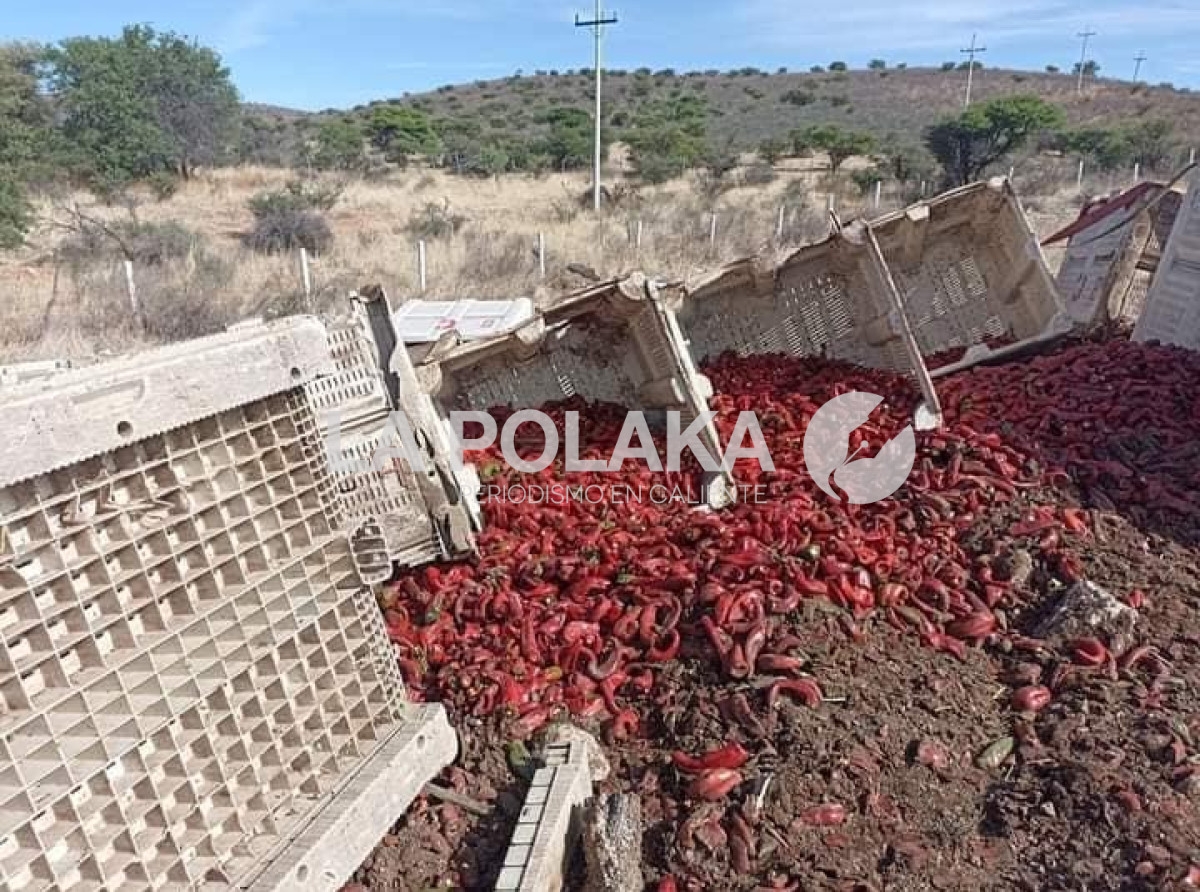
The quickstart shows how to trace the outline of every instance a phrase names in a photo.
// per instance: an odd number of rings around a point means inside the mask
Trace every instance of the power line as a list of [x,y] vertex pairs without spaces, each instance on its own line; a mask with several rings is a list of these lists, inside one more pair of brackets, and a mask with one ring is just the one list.
[[1135,58],[1135,67],[1133,77],[1133,81],[1136,85],[1138,81],[1141,67],[1143,62],[1147,60],[1147,58],[1142,50]]
[[1082,44],[1077,83],[1077,93],[1082,93],[1083,82],[1085,67],[1088,42],[1091,36],[1096,36],[1097,32],[1089,30],[1077,33],[1077,37],[1082,38]]
[[589,27],[593,29],[594,37],[595,110],[594,131],[593,200],[594,210],[599,212],[601,204],[601,40],[604,26],[616,24],[618,20],[615,14],[605,18],[602,9],[601,0],[596,0],[594,16],[591,20],[581,20],[576,13],[575,20],[575,27]]
[[965,48],[959,51],[968,55],[969,59],[968,64],[968,73],[964,104],[964,108],[969,107],[971,99],[974,63],[976,54],[981,54],[987,51],[986,46],[976,46],[976,39],[977,35],[973,33],[970,48]]

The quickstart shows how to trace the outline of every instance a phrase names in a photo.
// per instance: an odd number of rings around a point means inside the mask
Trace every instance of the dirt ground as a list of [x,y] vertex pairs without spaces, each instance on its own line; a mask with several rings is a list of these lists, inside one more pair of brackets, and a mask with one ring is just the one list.
[[[663,666],[650,694],[627,698],[644,720],[639,735],[605,745],[615,771],[601,789],[638,793],[644,809],[643,875],[650,891],[669,875],[685,890],[1180,890],[1200,885],[1200,716],[1196,659],[1200,628],[1200,513],[1166,512],[1087,489],[1075,476],[983,513],[959,542],[968,553],[1000,552],[1000,561],[1029,557],[1033,572],[1014,586],[998,633],[967,647],[964,660],[928,647],[875,612],[856,620],[820,598],[805,600],[775,631],[803,643],[793,651],[820,684],[825,700],[814,708],[783,698],[769,707],[763,678],[729,681],[702,647],[686,643],[678,659]],[[504,717],[476,718],[449,704],[464,753],[442,782],[490,806],[485,818],[421,798],[355,877],[354,888],[372,890],[491,889],[521,801],[523,783],[504,756],[511,729]],[[1134,633],[1105,638],[1114,657],[1098,666],[1079,665],[1067,646],[1037,641],[1031,634],[1071,576],[1080,573],[1139,609]],[[715,803],[688,797],[688,776],[672,764],[670,752],[704,753],[735,740],[750,753],[740,786]],[[1066,561],[1011,533],[1013,522],[1034,504],[1083,505],[1090,533],[1068,539]],[[1149,480],[1160,469],[1182,487],[1195,486],[1197,463],[1169,465],[1159,458],[1139,468]],[[1014,689],[1035,684],[1049,688],[1050,702],[1038,712],[1017,710]],[[948,386],[948,414],[968,413],[964,386]],[[1192,364],[1172,386],[1200,382],[1200,368]],[[1103,455],[1108,432],[1097,430],[1093,449]],[[1180,422],[1163,403],[1163,429]],[[1007,434],[1017,441],[1030,432],[1009,424]],[[742,694],[750,714],[731,705]],[[1114,358],[1114,373],[1130,365]]]

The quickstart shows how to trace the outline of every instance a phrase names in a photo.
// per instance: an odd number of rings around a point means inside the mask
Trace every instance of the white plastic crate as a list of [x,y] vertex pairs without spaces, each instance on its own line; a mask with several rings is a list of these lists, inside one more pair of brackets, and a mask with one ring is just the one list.
[[[0,888],[21,892],[81,890],[233,889],[283,870],[287,889],[335,890],[417,792],[455,753],[454,738],[440,707],[409,708],[372,591],[360,580],[347,538],[338,531],[336,499],[304,385],[330,368],[325,329],[316,320],[303,319],[231,332],[12,389],[0,407],[7,440],[0,454]],[[366,795],[353,782],[365,770],[387,771],[377,779],[394,791],[388,810],[354,815],[358,837],[315,836],[313,828],[343,825]]]
[[453,331],[466,340],[485,339],[509,333],[529,321],[534,315],[533,302],[526,297],[512,300],[407,301],[392,312],[392,318],[401,343],[414,344],[434,342]]
[[1076,220],[1044,241],[1043,246],[1050,246],[1066,242],[1065,253],[1056,277],[1056,283],[1066,311],[1075,324],[1087,327],[1111,322],[1136,322],[1144,306],[1146,295],[1179,210],[1181,193],[1160,183],[1143,182],[1123,192],[1098,199],[1085,206]]
[[432,521],[417,472],[405,458],[402,442],[393,421],[393,408],[374,346],[361,318],[326,325],[335,371],[312,381],[306,386],[325,439],[342,513],[343,527],[349,531],[362,531],[364,526],[378,529],[381,538],[378,544],[360,532],[360,571],[371,565],[375,582],[390,577],[390,561],[412,566],[452,556],[445,550]]
[[739,261],[702,280],[690,283],[676,316],[693,357],[700,362],[729,351],[740,355],[775,354],[795,356],[824,356],[869,367],[892,369],[913,375],[926,400],[917,422],[923,427],[936,426],[940,413],[937,397],[912,334],[899,307],[899,295],[870,229],[860,224],[796,251],[776,263],[755,258]]
[[[1033,342],[1060,336],[1073,327],[1061,301],[1038,242],[1007,179],[997,178],[985,183],[974,183],[871,221],[869,225],[878,240],[887,265],[899,289],[904,312],[923,357],[955,348],[971,348],[963,361],[931,371],[934,377],[968,366],[983,358],[1023,349]],[[1005,347],[991,349],[983,343],[990,338],[1009,341]]]
[[1200,167],[1190,174],[1189,184],[1157,272],[1147,295],[1145,308],[1134,330],[1133,339],[1144,342],[1152,340],[1200,351]]
[[548,744],[543,757],[545,765],[534,773],[508,847],[494,892],[558,892],[562,889],[568,864],[579,835],[581,807],[592,797],[592,777],[586,751],[581,743]]
[[473,552],[475,548],[474,534],[482,529],[482,514],[477,498],[479,479],[474,468],[459,461],[447,420],[420,384],[411,360],[395,326],[395,320],[385,291],[379,286],[369,286],[353,296],[375,365],[380,371],[391,406],[404,416],[424,457],[421,472],[415,477],[424,497],[430,519],[446,557],[457,557]]
[[0,386],[17,385],[35,381],[43,380],[70,369],[73,364],[68,360],[38,360],[0,366]]
[[[562,300],[507,337],[464,343],[452,336],[426,348],[410,347],[409,354],[422,389],[440,406],[443,418],[448,410],[485,410],[495,407],[532,408],[571,397],[622,405],[630,409],[678,411],[684,428],[703,412],[712,393],[710,382],[696,371],[677,323],[674,309],[651,282],[638,275],[586,289]],[[705,481],[710,504],[726,504],[731,494],[729,474],[717,473]],[[716,429],[710,422],[700,436],[711,455],[722,454]]]

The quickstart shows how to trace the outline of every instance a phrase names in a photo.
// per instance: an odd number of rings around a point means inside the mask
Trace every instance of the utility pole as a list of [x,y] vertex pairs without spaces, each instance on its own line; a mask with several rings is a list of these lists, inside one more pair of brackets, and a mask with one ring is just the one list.
[[575,16],[575,27],[589,27],[593,29],[594,37],[595,110],[594,133],[593,205],[595,211],[599,212],[601,205],[601,47],[603,28],[607,25],[616,24],[618,20],[615,14],[608,17],[603,16],[601,0],[596,0],[594,16],[591,20],[580,20],[579,15]]
[[1137,83],[1139,78],[1140,70],[1142,63],[1147,60],[1147,58],[1142,50],[1135,58],[1135,67],[1133,77],[1133,83]]
[[1077,93],[1081,94],[1082,90],[1088,42],[1091,36],[1096,36],[1097,32],[1086,30],[1083,32],[1078,32],[1076,36],[1082,39],[1082,44],[1077,83]]
[[964,105],[964,109],[970,106],[974,64],[976,55],[986,52],[987,48],[983,46],[976,46],[976,39],[977,35],[973,33],[971,44],[969,48],[962,49],[960,52],[968,55],[968,73]]

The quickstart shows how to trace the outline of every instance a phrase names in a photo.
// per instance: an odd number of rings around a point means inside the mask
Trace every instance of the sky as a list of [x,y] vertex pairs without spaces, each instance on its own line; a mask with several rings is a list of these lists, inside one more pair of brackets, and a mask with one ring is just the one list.
[[[339,108],[431,89],[442,84],[495,78],[526,71],[591,67],[591,31],[573,28],[574,13],[594,14],[594,0],[471,0],[39,0],[0,0],[0,40],[54,41],[69,36],[119,33],[123,24],[145,23],[191,36],[221,52],[245,100],[305,109]],[[1136,55],[1146,54],[1140,79],[1200,88],[1200,3],[1195,0],[1094,0],[1088,3],[1047,0],[802,0],[610,0],[619,22],[605,33],[603,66],[618,68],[728,69],[747,66],[799,70],[838,59],[860,68],[874,57],[915,66],[959,59],[975,32],[987,51],[978,58],[987,66],[1041,69],[1049,63],[1069,71],[1081,54],[1080,31],[1095,31],[1087,54],[1101,65],[1101,75],[1131,78]]]

